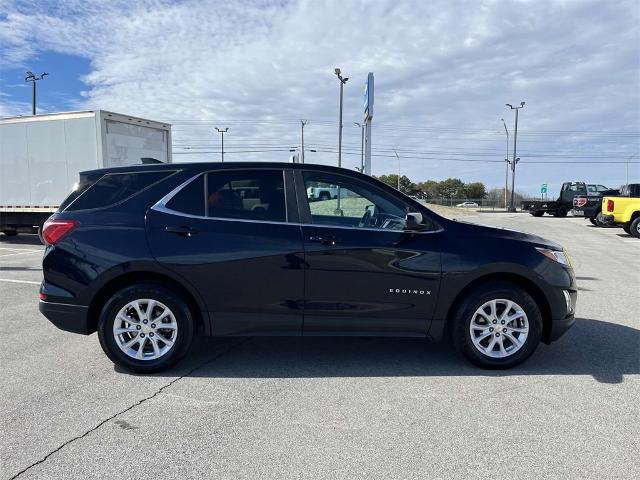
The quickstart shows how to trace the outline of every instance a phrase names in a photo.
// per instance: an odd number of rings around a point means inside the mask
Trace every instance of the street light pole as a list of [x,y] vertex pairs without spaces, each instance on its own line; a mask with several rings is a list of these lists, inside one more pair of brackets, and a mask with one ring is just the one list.
[[514,107],[510,104],[504,104],[514,110],[515,110],[515,119],[514,136],[513,157],[511,166],[512,168],[512,185],[511,198],[509,210],[511,213],[516,211],[514,199],[515,181],[515,174],[516,164],[521,159],[516,158],[517,148],[517,140],[518,118],[519,109],[523,108],[526,103],[524,101],[520,103],[520,106]]
[[357,122],[352,122],[361,129],[361,163],[359,171],[362,173],[364,172],[364,143],[365,125]]
[[26,73],[25,82],[32,82],[32,115],[36,115],[36,82],[40,80],[45,79],[43,78],[49,74],[45,72],[38,77],[31,71],[27,71]]
[[340,82],[340,90],[339,113],[339,127],[338,150],[338,167],[341,167],[342,131],[343,131],[343,90],[344,84],[348,81],[348,77],[342,77],[340,68],[335,68],[334,73],[338,78]]
[[305,157],[304,138],[304,127],[309,122],[305,120],[301,120],[301,163],[305,164]]
[[224,133],[228,132],[229,128],[228,127],[223,130],[217,127],[215,127],[215,131],[216,129],[220,134],[221,132],[221,163],[225,162],[224,161]]
[[508,188],[508,174],[510,162],[508,158],[509,156],[509,133],[506,124],[505,119],[501,118],[504,128],[506,135],[506,154],[505,158],[506,166],[506,171],[505,186],[504,197],[505,209],[508,210],[507,198],[508,192],[507,194]]

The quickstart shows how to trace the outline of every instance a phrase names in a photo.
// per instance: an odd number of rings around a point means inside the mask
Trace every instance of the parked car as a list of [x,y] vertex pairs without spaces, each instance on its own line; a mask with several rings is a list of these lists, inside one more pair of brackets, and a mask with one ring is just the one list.
[[542,216],[546,213],[558,217],[565,217],[574,207],[574,198],[580,196],[586,196],[589,194],[610,190],[603,185],[589,184],[582,182],[566,182],[562,185],[559,197],[555,200],[528,200],[523,202],[522,206],[522,210],[527,211],[533,216],[538,217]]
[[[101,346],[113,363],[134,371],[151,372],[168,368],[186,354],[195,335],[363,335],[420,336],[438,340],[450,335],[455,348],[475,364],[487,368],[510,368],[531,356],[540,341],[550,344],[573,324],[577,289],[571,262],[560,244],[524,233],[445,219],[393,188],[369,176],[339,168],[318,165],[279,163],[199,163],[110,168],[81,173],[78,187],[44,226],[43,234],[48,244],[42,262],[44,279],[40,289],[40,310],[57,328],[87,335],[97,331]],[[307,186],[319,183],[337,185],[351,195],[335,212],[322,202],[310,202]],[[236,190],[252,185],[264,209],[242,202]]]
[[640,197],[602,197],[602,212],[599,217],[599,221],[606,225],[616,225],[622,227],[625,232],[637,238],[640,238]]
[[462,203],[456,205],[456,207],[465,208],[479,208],[479,205],[475,202],[470,201],[466,201]]
[[[309,186],[306,191],[307,191],[307,197],[313,201],[318,200],[323,201],[337,198],[339,193],[339,187],[335,185],[317,185],[313,186]],[[345,191],[340,193],[342,199],[345,195]]]

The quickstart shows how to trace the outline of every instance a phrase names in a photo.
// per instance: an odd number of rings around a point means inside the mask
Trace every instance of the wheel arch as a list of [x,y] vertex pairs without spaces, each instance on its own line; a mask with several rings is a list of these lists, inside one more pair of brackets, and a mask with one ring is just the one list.
[[446,317],[446,325],[447,331],[452,323],[451,320],[456,310],[461,303],[462,299],[472,291],[482,285],[492,282],[505,282],[514,284],[526,291],[536,302],[540,309],[543,322],[543,330],[541,340],[545,343],[550,343],[551,327],[551,307],[542,289],[530,279],[516,273],[507,272],[503,273],[494,273],[483,275],[471,281],[458,292],[449,306]]
[[199,325],[203,326],[206,334],[210,334],[210,327],[209,322],[194,295],[190,291],[177,281],[168,276],[161,273],[148,271],[138,271],[134,272],[126,272],[111,279],[99,288],[94,295],[89,305],[87,316],[89,320],[89,328],[94,331],[97,330],[98,318],[103,307],[109,299],[118,291],[130,285],[143,283],[159,285],[170,289],[178,294],[188,305],[197,327]]

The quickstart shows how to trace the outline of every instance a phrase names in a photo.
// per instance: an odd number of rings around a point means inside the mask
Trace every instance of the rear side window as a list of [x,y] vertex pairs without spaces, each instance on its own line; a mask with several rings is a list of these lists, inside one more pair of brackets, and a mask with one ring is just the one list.
[[210,217],[285,222],[287,218],[286,213],[283,170],[246,170],[248,171],[211,172],[207,174],[207,186],[206,213]]
[[169,171],[163,171],[159,172],[137,172],[117,173],[107,174],[103,176],[82,193],[76,197],[75,201],[70,202],[65,211],[73,211],[103,208],[123,201],[129,198],[155,183],[165,178],[174,172]]
[[166,205],[167,208],[175,211],[192,215],[201,216],[205,216],[205,202],[204,179],[204,175],[200,175],[179,191]]

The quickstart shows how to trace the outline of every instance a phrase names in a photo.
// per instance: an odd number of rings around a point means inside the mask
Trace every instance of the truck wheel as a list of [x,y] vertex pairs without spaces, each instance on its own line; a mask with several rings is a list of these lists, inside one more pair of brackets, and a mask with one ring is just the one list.
[[525,291],[514,284],[503,282],[496,282],[481,286],[465,296],[452,321],[452,338],[455,348],[473,363],[483,368],[496,369],[510,368],[526,360],[537,349],[542,333],[542,318],[540,309],[533,298]]
[[631,222],[630,231],[629,233],[634,237],[636,238],[640,238],[640,216],[638,216]]
[[331,197],[329,193],[327,192],[321,192],[319,196],[319,199],[322,201],[330,200]]
[[591,217],[593,218],[589,218],[590,223],[595,226],[598,226],[596,219],[597,218]]
[[531,211],[530,214],[535,217],[540,217],[544,215],[544,211]]
[[563,205],[560,205],[554,214],[554,216],[559,217],[566,217],[568,212],[568,208]]
[[15,230],[2,230],[2,234],[3,232],[5,236],[9,237],[13,237],[18,235],[18,232]]
[[101,346],[108,357],[117,365],[131,371],[146,373],[161,371],[171,367],[187,353],[192,341],[194,329],[194,322],[189,308],[179,296],[163,286],[151,284],[135,284],[119,291],[111,297],[101,311],[98,328],[98,336]]
[[622,228],[624,232],[630,235],[631,235],[631,224],[629,223],[625,224],[623,224],[621,228]]

